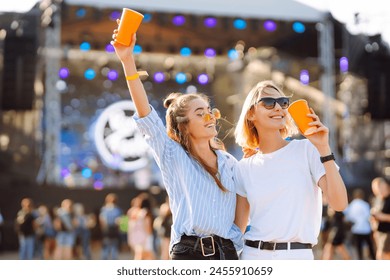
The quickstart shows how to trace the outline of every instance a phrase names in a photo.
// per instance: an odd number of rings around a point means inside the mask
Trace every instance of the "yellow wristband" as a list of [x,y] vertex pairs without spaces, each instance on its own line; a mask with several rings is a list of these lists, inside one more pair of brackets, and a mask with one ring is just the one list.
[[138,72],[130,76],[126,76],[126,80],[129,81],[135,80],[135,79],[139,78],[139,73]]

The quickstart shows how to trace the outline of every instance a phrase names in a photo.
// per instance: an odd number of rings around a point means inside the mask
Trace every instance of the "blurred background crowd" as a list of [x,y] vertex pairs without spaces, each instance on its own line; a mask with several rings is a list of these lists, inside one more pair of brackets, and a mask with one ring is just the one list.
[[[20,203],[20,210],[16,213],[14,233],[18,236],[19,247],[18,254],[5,253],[2,259],[54,259],[58,260],[81,259],[102,259],[169,260],[169,245],[172,221],[168,198],[158,204],[156,198],[149,192],[141,192],[130,201],[127,209],[123,209],[117,204],[118,196],[114,193],[107,194],[100,208],[93,212],[86,211],[83,203],[74,201],[68,198],[61,201],[60,205],[49,206],[45,204],[36,205],[31,198],[23,198]],[[358,188],[353,190],[351,200],[346,210],[342,212],[337,212],[328,207],[325,200],[324,205],[321,230],[318,244],[314,248],[315,258],[324,260],[339,259],[349,260],[354,259],[363,260],[390,259],[388,236],[390,229],[390,221],[388,212],[390,203],[390,183],[382,177],[377,177],[371,183],[370,194],[366,195],[364,189]],[[4,221],[0,219],[0,226]]]
[[[128,209],[123,209],[117,205],[118,198],[115,193],[107,194],[100,209],[95,212],[87,212],[83,203],[77,202],[67,198],[61,201],[60,205],[50,207],[44,204],[36,205],[31,198],[23,198],[20,204],[20,209],[17,213],[15,220],[15,232],[18,236],[19,248],[17,258],[25,260],[30,259],[52,259],[59,260],[82,259],[88,260],[95,259],[104,259],[102,260],[124,258],[140,260],[147,259],[169,259],[168,252],[172,221],[172,217],[167,200],[158,205],[153,197],[147,192],[142,192],[130,201]],[[5,255],[10,257],[9,253]]]

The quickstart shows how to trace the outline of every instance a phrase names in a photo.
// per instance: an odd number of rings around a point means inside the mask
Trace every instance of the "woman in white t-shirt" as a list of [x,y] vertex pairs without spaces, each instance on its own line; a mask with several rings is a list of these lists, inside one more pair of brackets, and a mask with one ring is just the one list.
[[322,205],[322,193],[326,196],[329,206],[338,211],[344,210],[348,203],[346,188],[339,173],[330,149],[328,137],[329,130],[321,122],[312,109],[309,115],[314,120],[310,125],[316,128],[315,132],[306,139],[287,141],[286,137],[291,136],[296,129],[287,110],[289,103],[289,99],[272,81],[264,81],[259,83],[248,93],[235,131],[236,141],[244,151],[251,151],[251,155],[240,160],[235,171],[237,183],[237,197],[236,218],[235,222],[245,234],[245,244],[240,259],[314,259],[312,248],[317,242],[320,229]]

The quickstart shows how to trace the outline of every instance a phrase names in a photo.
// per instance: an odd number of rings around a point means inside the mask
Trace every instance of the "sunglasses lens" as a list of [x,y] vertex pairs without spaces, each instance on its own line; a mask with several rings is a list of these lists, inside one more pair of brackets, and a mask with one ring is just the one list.
[[203,120],[206,122],[210,121],[213,116],[217,120],[221,118],[221,114],[219,110],[220,109],[214,108],[213,108],[211,112],[212,113],[204,113],[203,116]]
[[261,101],[262,101],[265,108],[268,109],[273,109],[275,105],[276,101],[275,99],[271,98],[262,98]]
[[270,98],[266,97],[268,98],[261,98],[261,102],[262,102],[264,107],[267,109],[272,109],[275,107],[276,103],[278,103],[282,109],[287,109],[289,105],[289,99],[285,97],[274,99],[276,98]]
[[221,118],[221,114],[219,110],[220,109],[214,108],[212,109],[212,113],[216,119],[220,119]]
[[289,99],[287,98],[280,98],[278,99],[277,100],[278,104],[280,105],[282,109],[287,109],[289,105]]
[[211,120],[211,114],[207,113],[205,114],[204,114],[203,118],[205,122],[207,122]]

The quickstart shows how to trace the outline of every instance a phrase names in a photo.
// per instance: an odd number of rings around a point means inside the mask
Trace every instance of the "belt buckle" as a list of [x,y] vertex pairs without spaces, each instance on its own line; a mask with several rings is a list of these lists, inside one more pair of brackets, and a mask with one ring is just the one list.
[[276,250],[277,243],[275,242],[268,242],[260,241],[259,244],[258,249],[261,250],[269,250],[269,249],[266,248],[268,247],[262,248],[263,246],[262,247],[263,243],[265,246],[266,242],[268,245],[272,244],[273,248],[271,250],[274,251]]
[[[200,240],[202,255],[205,257],[211,256],[215,255],[215,249],[214,240],[213,236],[204,236],[206,237],[201,237]],[[213,250],[212,253],[208,254],[205,254],[203,239],[207,239],[205,238],[209,238],[211,239],[212,249]]]

